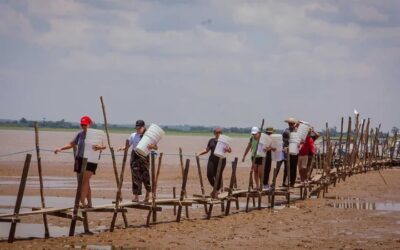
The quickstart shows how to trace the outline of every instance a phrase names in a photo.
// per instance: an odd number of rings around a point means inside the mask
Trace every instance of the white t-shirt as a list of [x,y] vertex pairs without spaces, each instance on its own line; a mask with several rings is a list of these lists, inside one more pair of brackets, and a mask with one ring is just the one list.
[[132,146],[133,151],[135,148],[136,150],[136,148],[138,144],[141,139],[140,134],[139,134],[135,132],[131,134],[129,138],[129,145]]

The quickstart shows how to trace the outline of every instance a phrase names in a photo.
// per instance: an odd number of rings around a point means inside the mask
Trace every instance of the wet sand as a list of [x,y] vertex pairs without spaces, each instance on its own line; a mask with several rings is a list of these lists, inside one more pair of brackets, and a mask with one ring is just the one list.
[[[212,249],[216,248],[237,249],[241,248],[268,249],[400,249],[400,213],[399,209],[400,168],[381,170],[388,185],[384,184],[381,177],[377,171],[353,176],[340,183],[334,188],[330,188],[326,198],[297,201],[288,208],[273,210],[268,209],[254,210],[245,214],[243,206],[238,212],[234,207],[230,216],[220,216],[220,208],[216,206],[211,220],[204,219],[204,211],[201,207],[189,209],[190,219],[184,218],[181,223],[174,222],[173,210],[168,208],[157,214],[159,223],[146,228],[145,223],[147,212],[129,209],[127,214],[130,227],[122,229],[123,222],[120,214],[117,220],[117,229],[113,232],[97,232],[108,227],[111,221],[111,213],[89,213],[89,227],[98,231],[93,235],[82,235],[44,239],[18,240],[14,243],[0,242],[0,249],[61,249],[92,246],[93,249],[111,249],[111,247],[129,249],[141,248],[148,249]],[[45,179],[45,194],[50,205],[61,203],[59,199],[69,203],[75,195],[74,180],[70,158],[64,161],[44,161],[43,168]],[[22,170],[22,160],[0,160],[0,209],[11,209],[13,202],[11,198],[17,195],[19,178]],[[113,170],[110,163],[105,162],[99,165],[98,173],[93,177],[93,197],[99,199],[97,203],[114,199],[116,187]],[[158,192],[161,197],[172,197],[172,187],[176,185],[178,194],[181,183],[181,172],[177,158],[162,165]],[[37,166],[35,160],[31,166],[23,207],[28,210],[36,201],[38,206]],[[192,160],[188,182],[188,194],[200,193],[200,186],[196,167]],[[238,187],[247,189],[249,168],[244,163],[238,170]],[[130,181],[130,172],[128,167],[124,179],[123,197],[131,200]],[[50,225],[65,228],[69,228],[69,220],[48,216]],[[37,224],[42,223],[42,216],[22,217],[22,223]],[[207,194],[212,191],[205,177],[205,161],[201,162]],[[231,167],[228,163],[224,176],[225,187],[229,181]],[[341,207],[354,207],[349,209],[337,208],[332,204],[352,203]],[[202,145],[192,145],[193,151],[203,149]],[[203,144],[207,142],[208,137],[196,138]],[[0,223],[2,229],[10,227],[8,223]],[[24,224],[18,224],[17,228],[23,228]],[[36,226],[34,230],[39,230],[41,226]],[[43,153],[43,158],[47,157],[47,153]],[[356,209],[366,207],[372,209]]]

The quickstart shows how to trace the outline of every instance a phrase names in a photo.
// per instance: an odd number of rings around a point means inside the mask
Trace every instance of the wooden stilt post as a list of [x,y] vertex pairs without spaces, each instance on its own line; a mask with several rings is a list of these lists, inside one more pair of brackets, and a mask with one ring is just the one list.
[[344,164],[344,172],[345,170],[344,181],[347,175],[348,166],[350,163],[350,157],[349,152],[350,148],[351,134],[352,121],[350,116],[348,120],[348,125],[346,141],[345,157]]
[[261,209],[262,196],[263,188],[264,172],[266,157],[263,157],[262,161],[261,174],[259,182],[260,184],[258,192],[258,209]]
[[[201,191],[201,195],[202,193],[203,198],[205,198],[205,191],[203,182],[202,173],[201,169],[199,156],[196,155],[196,159],[197,167],[199,176]],[[207,205],[205,203],[204,206],[205,214],[209,214],[208,213]]]
[[152,197],[152,208],[151,212],[152,212],[153,223],[155,223],[157,220],[156,201],[156,182],[155,163],[155,153],[153,152],[149,153],[151,154],[151,179]]
[[155,182],[156,184],[155,192],[157,193],[158,183],[159,177],[161,166],[163,155],[163,153],[160,153],[159,156],[158,166],[156,176]]
[[364,172],[368,171],[367,170],[367,163],[369,148],[368,149],[369,145],[368,143],[369,139],[369,132],[370,122],[370,118],[368,118],[366,128],[364,134],[365,132],[364,147],[364,151],[363,155],[364,159],[363,158]]
[[[190,164],[190,160],[188,159],[187,158],[186,163],[184,170],[182,185],[180,199],[180,201],[183,201],[186,193],[186,186],[189,169]],[[182,208],[182,204],[180,203],[178,207],[177,218],[177,222],[180,222],[181,218]]]
[[[176,188],[174,185],[173,190],[173,198],[176,199]],[[176,205],[174,205],[173,212],[174,216],[175,216],[177,211],[176,210]]]
[[236,156],[235,159],[232,163],[232,170],[230,182],[229,187],[227,202],[227,205],[225,210],[225,214],[226,216],[229,215],[231,202],[233,198],[232,199],[232,194],[234,187],[236,176],[236,171],[237,167],[238,159]]
[[[43,187],[43,179],[42,170],[41,159],[39,142],[39,138],[38,123],[36,122],[34,123],[35,135],[35,140],[36,152],[38,168],[39,184],[40,193],[41,201],[41,207],[44,208],[45,208],[45,203]],[[49,229],[47,220],[47,216],[46,214],[42,214],[43,218],[45,233],[45,238],[48,238],[49,236]]]
[[[184,168],[183,157],[182,148],[179,148],[179,150],[180,163],[182,174],[182,179],[184,175]],[[185,206],[186,217],[189,218],[189,211],[188,206]],[[187,195],[185,192],[185,197],[186,199]]]
[[[114,149],[111,144],[108,128],[108,124],[107,119],[105,106],[104,101],[102,96],[100,96],[101,106],[102,106],[102,110],[104,121],[104,126],[107,138],[107,140],[109,148],[111,154],[113,170],[114,170],[114,174],[116,182],[117,188],[120,186],[120,181],[118,176],[118,172],[116,164],[115,154]],[[127,226],[127,221],[125,212],[122,212],[122,214],[124,221],[126,228]],[[120,199],[122,199],[122,197],[120,194]],[[121,186],[122,188],[122,183]]]
[[80,201],[81,193],[82,186],[83,176],[86,170],[87,162],[87,158],[83,158],[81,170],[78,176],[78,184],[76,193],[75,198],[74,206],[73,211],[73,216],[71,222],[69,233],[69,236],[73,236],[75,232],[76,222],[78,217],[78,213]]
[[[23,197],[27,179],[28,174],[32,155],[31,154],[27,154],[25,160],[24,166],[21,178],[20,183],[19,189],[14,210],[14,215],[18,216],[22,202]],[[8,242],[11,243],[14,241],[15,237],[16,226],[17,221],[13,220],[11,224],[10,230],[9,233]]]
[[[122,167],[118,184],[118,188],[116,196],[115,205],[115,210],[112,219],[110,228],[110,232],[113,232],[114,230],[116,219],[117,219],[119,204],[122,199],[121,188],[122,190],[123,179],[125,168],[127,160],[127,156],[129,145],[129,140],[126,140],[125,145],[123,159],[122,163]],[[125,227],[129,226],[128,225],[125,213],[123,211],[123,215]]]
[[115,156],[114,149],[111,144],[108,128],[105,106],[102,95],[100,98],[100,99],[102,107],[104,122],[104,126],[106,133],[108,145],[111,153],[112,160],[114,173],[116,181],[117,187],[119,186],[119,182],[118,171],[117,169]]
[[343,149],[342,148],[343,133],[344,117],[342,117],[341,120],[341,126],[339,142],[339,146],[338,150],[339,156],[338,161],[338,165],[337,170],[338,168],[338,173],[340,173],[339,169],[340,169],[342,158]]

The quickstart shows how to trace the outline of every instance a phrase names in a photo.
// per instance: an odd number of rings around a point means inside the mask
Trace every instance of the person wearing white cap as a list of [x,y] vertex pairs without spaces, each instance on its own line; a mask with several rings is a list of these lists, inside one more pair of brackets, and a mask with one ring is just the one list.
[[[261,133],[258,127],[252,127],[251,132],[252,135],[243,155],[242,162],[244,162],[247,154],[251,150],[253,153],[257,151],[257,147],[258,141],[261,135]],[[264,156],[255,156],[255,160],[253,157],[254,157],[252,154],[252,164],[254,161],[254,165],[253,163],[252,166],[254,173],[254,177],[256,185],[256,189],[259,189],[262,176],[263,160]]]

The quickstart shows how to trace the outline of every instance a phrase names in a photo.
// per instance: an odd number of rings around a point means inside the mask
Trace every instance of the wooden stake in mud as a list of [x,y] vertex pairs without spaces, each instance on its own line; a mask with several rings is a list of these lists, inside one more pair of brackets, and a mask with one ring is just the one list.
[[182,176],[183,178],[184,172],[184,167],[183,156],[182,149],[180,146],[179,151],[180,164]]
[[105,106],[102,95],[100,98],[103,113],[104,121],[104,125],[106,133],[108,145],[111,153],[112,160],[114,173],[116,181],[117,187],[119,186],[119,181],[118,172],[116,164],[114,149],[111,145],[110,137],[109,135],[107,119],[106,114]]
[[[184,168],[183,157],[182,148],[179,148],[179,150],[180,163],[182,174],[182,179],[184,175]],[[185,206],[186,217],[189,218],[189,211],[188,206]],[[185,192],[185,197],[186,199],[187,195]]]
[[[38,168],[39,184],[40,193],[41,203],[41,207],[44,208],[45,208],[45,203],[43,187],[42,167],[41,163],[41,159],[39,142],[39,138],[38,123],[36,122],[34,123],[35,135],[35,140],[36,152]],[[49,229],[47,219],[47,215],[45,214],[43,214],[43,219],[45,231],[45,238],[48,238],[49,236]]]
[[[182,185],[180,197],[180,198],[181,203],[184,199],[186,192],[186,186],[189,169],[190,164],[190,160],[188,159],[187,158],[186,163],[184,170]],[[182,208],[182,204],[180,203],[178,207],[177,218],[177,222],[180,222],[181,218]]]
[[227,205],[225,210],[225,214],[226,216],[229,215],[231,202],[233,198],[232,195],[236,178],[236,174],[238,159],[236,156],[235,159],[232,163],[232,172],[229,187],[227,202]]
[[152,198],[152,214],[153,222],[154,224],[157,220],[156,201],[156,193],[155,195],[156,189],[156,182],[155,163],[155,152],[152,152],[150,153],[151,157],[151,180]]
[[369,145],[368,143],[369,141],[369,132],[370,122],[370,118],[368,118],[366,128],[364,134],[365,132],[364,141],[364,151],[363,155],[364,159],[363,158],[364,172],[368,171],[367,170],[367,163],[369,148],[368,149]]
[[350,159],[349,152],[351,137],[351,133],[352,121],[350,116],[348,120],[348,125],[346,141],[345,153],[344,166],[345,175],[343,177],[345,178],[347,174],[347,168],[350,163]]
[[87,164],[87,158],[83,158],[81,169],[81,170],[78,176],[78,185],[76,193],[73,211],[73,216],[72,218],[69,232],[69,236],[74,236],[76,224],[76,222],[78,218],[79,203],[80,203],[81,192],[82,186],[83,176],[86,170]]
[[[203,198],[205,198],[205,191],[203,181],[201,168],[200,164],[200,160],[198,155],[196,155],[196,159],[197,167],[199,176],[201,191],[201,195],[202,193]],[[204,209],[206,214],[208,214],[208,211],[207,206],[208,205],[204,204]]]
[[339,146],[339,150],[338,148],[339,156],[339,160],[337,168],[339,168],[340,163],[341,165],[342,159],[342,150],[343,152],[342,148],[343,132],[343,125],[344,119],[342,116],[342,119],[340,123],[340,129]]
[[[14,215],[18,216],[22,202],[23,197],[27,179],[28,174],[32,155],[31,154],[27,154],[25,160],[24,166],[22,174],[18,193],[15,206],[14,209]],[[8,242],[11,243],[14,241],[15,237],[16,226],[17,221],[12,221],[9,233]]]
[[155,193],[157,193],[158,182],[159,178],[160,171],[163,155],[163,153],[160,153],[159,156],[158,166],[156,176],[155,185],[156,183],[155,188]]
[[[381,125],[380,123],[378,128],[376,128],[375,141],[375,150],[373,150],[377,153],[375,154],[378,154],[379,138],[378,138],[381,126]],[[378,173],[379,173],[382,179],[385,184],[386,186],[387,184],[387,183],[384,177],[381,172],[379,167],[377,166]],[[378,160],[376,156],[375,161],[375,165],[377,165],[377,162]]]
[[[113,215],[112,222],[111,220],[110,232],[113,232],[115,225],[116,220],[118,213],[119,204],[122,199],[121,189],[122,189],[123,182],[123,178],[126,164],[129,145],[129,140],[126,140],[125,145],[123,159],[122,163],[122,167],[119,180],[115,203],[115,211]],[[122,213],[123,217],[125,226],[126,228],[128,225],[126,214],[124,212]]]

